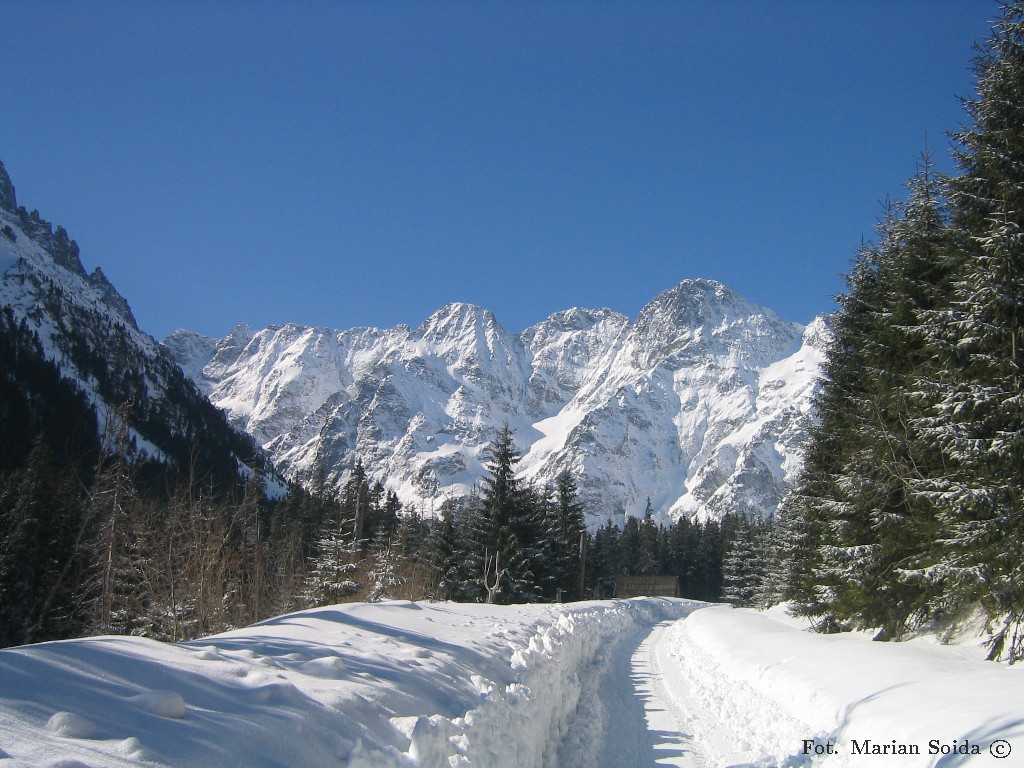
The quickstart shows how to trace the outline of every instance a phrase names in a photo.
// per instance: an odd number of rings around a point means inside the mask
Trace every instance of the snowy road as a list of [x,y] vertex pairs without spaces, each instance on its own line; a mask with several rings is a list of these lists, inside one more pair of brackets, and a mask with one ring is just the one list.
[[[677,661],[671,657],[672,628],[677,622],[671,620],[639,628],[610,648],[601,665],[601,673],[584,689],[577,721],[595,719],[604,725],[589,749],[572,754],[559,754],[559,765],[577,767],[600,765],[604,768],[654,768],[658,766],[676,766],[680,768],[703,768],[714,763],[703,747],[710,747],[711,755],[728,754],[736,749],[731,736],[723,727],[700,717],[700,704],[691,697]],[[573,727],[582,727],[579,721]]]
[[602,763],[610,768],[646,768],[658,765],[678,766],[693,768],[704,765],[693,744],[692,729],[686,726],[693,718],[669,693],[670,684],[663,677],[671,670],[665,666],[666,649],[663,645],[666,628],[672,622],[661,622],[652,629],[644,628],[618,645],[612,654],[607,674],[602,682],[600,697],[605,706],[606,729],[601,747]]

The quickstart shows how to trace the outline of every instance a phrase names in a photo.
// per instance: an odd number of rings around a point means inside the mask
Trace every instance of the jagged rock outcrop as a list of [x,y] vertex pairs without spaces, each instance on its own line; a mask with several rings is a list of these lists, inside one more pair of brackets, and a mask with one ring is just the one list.
[[15,188],[5,167],[0,160],[0,209],[15,212],[17,209],[17,204]]

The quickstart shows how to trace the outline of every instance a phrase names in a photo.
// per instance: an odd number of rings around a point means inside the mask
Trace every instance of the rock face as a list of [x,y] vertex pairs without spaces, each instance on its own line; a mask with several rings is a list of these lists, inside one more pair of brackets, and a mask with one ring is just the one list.
[[15,190],[14,186],[2,162],[0,162],[0,209],[14,212],[17,208],[17,204]]
[[485,472],[486,446],[504,423],[511,425],[522,453],[520,476],[546,485],[565,467],[574,472],[592,524],[643,513],[648,501],[664,517],[718,517],[730,511],[762,516],[772,513],[798,466],[828,332],[821,319],[804,328],[749,302],[715,281],[687,279],[646,305],[635,322],[611,310],[569,309],[517,335],[503,328],[489,310],[461,303],[442,307],[417,328],[330,330],[289,325],[256,331],[241,325],[221,341],[180,330],[163,341],[182,367],[235,424],[257,438],[289,478],[305,482],[318,475],[338,484],[357,459],[408,502],[429,510],[448,497],[466,495]]

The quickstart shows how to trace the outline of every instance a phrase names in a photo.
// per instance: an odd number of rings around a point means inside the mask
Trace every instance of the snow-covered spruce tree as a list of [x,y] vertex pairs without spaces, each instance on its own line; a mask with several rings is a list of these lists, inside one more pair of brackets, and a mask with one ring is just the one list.
[[521,602],[533,602],[539,599],[540,592],[535,575],[531,567],[531,558],[539,542],[536,524],[538,517],[532,503],[533,495],[526,493],[515,476],[515,467],[520,457],[512,431],[506,424],[489,448],[488,475],[484,477],[481,498],[481,509],[474,554],[480,580],[485,577],[487,558],[497,554],[505,574],[495,598],[500,603]]
[[359,548],[353,543],[348,535],[337,533],[326,532],[318,542],[317,555],[312,559],[304,588],[305,604],[314,607],[342,602],[356,594],[360,584],[354,578],[360,564]]
[[459,524],[464,521],[464,516],[458,514],[458,502],[454,500],[446,500],[442,506],[440,519],[435,521],[427,538],[425,549],[425,560],[430,573],[431,595],[437,599],[458,601],[467,598],[466,589],[469,578],[466,567],[467,560],[463,537],[464,531],[459,531]]
[[836,481],[856,522],[847,519],[835,532],[833,574],[837,583],[835,613],[840,618],[862,626],[881,627],[880,638],[899,638],[907,629],[928,618],[932,585],[918,574],[930,564],[937,524],[934,506],[914,490],[919,479],[931,472],[937,462],[934,452],[922,443],[912,426],[919,411],[915,380],[922,368],[931,364],[931,349],[921,341],[920,316],[943,304],[950,257],[950,241],[941,190],[927,155],[909,186],[911,195],[906,205],[896,205],[880,229],[881,239],[870,262],[874,275],[866,295],[861,295],[868,333],[861,338],[862,377],[850,403],[853,434]]
[[885,332],[882,318],[886,300],[880,249],[865,247],[848,278],[849,292],[839,299],[842,309],[835,321],[835,334],[826,369],[828,377],[823,387],[822,403],[830,407],[822,412],[823,425],[830,419],[841,424],[841,438],[835,452],[826,457],[826,466],[813,468],[827,473],[821,479],[819,496],[813,500],[814,512],[821,525],[819,584],[830,617],[842,622],[860,618],[877,576],[874,565],[882,559],[871,520],[875,510],[887,502],[888,484],[876,484],[872,471],[877,445],[870,435],[870,423],[876,413],[884,407],[884,378],[891,372],[877,354]]
[[587,544],[587,539],[583,508],[577,497],[577,486],[570,472],[564,469],[557,477],[554,485],[543,495],[528,487],[524,489],[531,498],[529,502],[535,511],[537,541],[531,553],[534,577],[542,600],[562,602],[580,599],[583,591],[582,570]]
[[938,364],[919,378],[919,394],[926,413],[915,422],[927,443],[941,455],[941,469],[920,482],[918,490],[940,509],[941,527],[934,566],[924,573],[941,591],[934,604],[937,611],[951,616],[968,605],[980,603],[998,624],[990,654],[1015,660],[1024,657],[1024,489],[1020,483],[1024,473],[1024,166],[1024,3],[1010,2],[974,61],[978,97],[964,104],[973,123],[957,135],[960,172],[951,182],[950,205],[957,248],[948,309],[924,313],[928,344]]
[[563,600],[577,600],[583,598],[584,572],[589,537],[586,530],[585,515],[583,504],[579,501],[576,481],[569,470],[565,469],[556,477],[554,506],[556,525],[553,537],[557,544],[558,570],[557,585]]
[[733,537],[726,545],[722,563],[723,579],[722,598],[732,605],[751,607],[764,607],[766,602],[762,600],[763,586],[767,578],[768,558],[768,539],[771,529],[770,523],[743,517],[738,520],[738,526]]
[[556,601],[562,599],[560,586],[563,573],[566,568],[566,551],[560,536],[557,506],[550,488],[544,492],[530,484],[523,484],[520,489],[524,495],[524,500],[531,512],[535,541],[529,552],[530,566],[537,601]]
[[399,591],[405,583],[405,579],[400,573],[400,567],[402,559],[400,550],[391,539],[380,542],[373,547],[372,556],[372,564],[367,577],[370,588],[370,592],[366,599],[367,602],[379,602],[383,600],[390,600],[399,598]]
[[[847,457],[852,453],[855,419],[851,405],[855,400],[865,369],[861,354],[863,336],[862,302],[849,294],[840,298],[842,310],[833,318],[833,334],[823,372],[823,380],[815,402],[818,421],[811,426],[801,474],[794,488],[784,499],[781,510],[793,535],[790,540],[785,596],[797,614],[812,618],[820,630],[829,631],[839,627],[834,612],[837,584],[832,574],[826,578],[826,568],[834,569],[837,552],[826,547],[853,540],[868,526],[864,522],[856,532],[841,529],[844,520],[858,520],[837,481]],[[874,272],[868,265],[869,249],[862,249],[861,257],[846,280],[851,287],[874,283]],[[842,537],[837,540],[837,527]]]
[[785,602],[785,590],[788,578],[789,560],[788,556],[789,542],[796,540],[799,534],[792,523],[792,519],[787,513],[787,501],[785,497],[771,519],[770,529],[765,544],[765,566],[763,578],[758,588],[758,601],[767,608]]
[[341,505],[335,500],[329,501],[325,498],[322,503],[328,508],[317,541],[314,556],[310,558],[309,568],[303,590],[304,603],[309,606],[320,606],[341,602],[352,596],[360,589],[355,577],[361,563],[362,542],[355,536],[359,526],[352,527],[351,521],[343,521]]
[[818,404],[819,424],[813,429],[801,482],[784,503],[782,513],[793,539],[787,596],[795,602],[798,612],[815,618],[823,629],[849,625],[882,628],[881,637],[899,637],[909,625],[926,617],[929,587],[917,574],[926,563],[937,524],[932,504],[915,492],[915,485],[933,459],[910,427],[917,406],[912,396],[919,367],[930,360],[930,351],[921,342],[920,315],[940,304],[949,261],[949,237],[940,185],[927,154],[910,185],[910,198],[906,204],[892,204],[879,228],[880,243],[863,247],[847,279],[848,292],[839,298],[841,310],[833,319],[834,334]]

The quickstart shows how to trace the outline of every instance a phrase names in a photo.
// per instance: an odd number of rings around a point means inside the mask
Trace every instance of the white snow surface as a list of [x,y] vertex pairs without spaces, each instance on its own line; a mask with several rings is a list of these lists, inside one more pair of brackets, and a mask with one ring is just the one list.
[[[53,768],[125,766],[243,766],[254,768],[321,766],[544,768],[704,767],[863,766],[1007,766],[1018,764],[1024,749],[1024,669],[984,661],[978,646],[944,646],[924,640],[898,644],[873,643],[864,634],[816,635],[778,611],[762,613],[682,600],[645,598],[560,605],[505,606],[395,602],[333,606],[293,614],[191,643],[165,644],[137,638],[101,637],[0,650],[0,766]],[[917,747],[918,755],[854,754],[872,744]],[[989,751],[1008,748],[1013,755],[1000,761]]]

